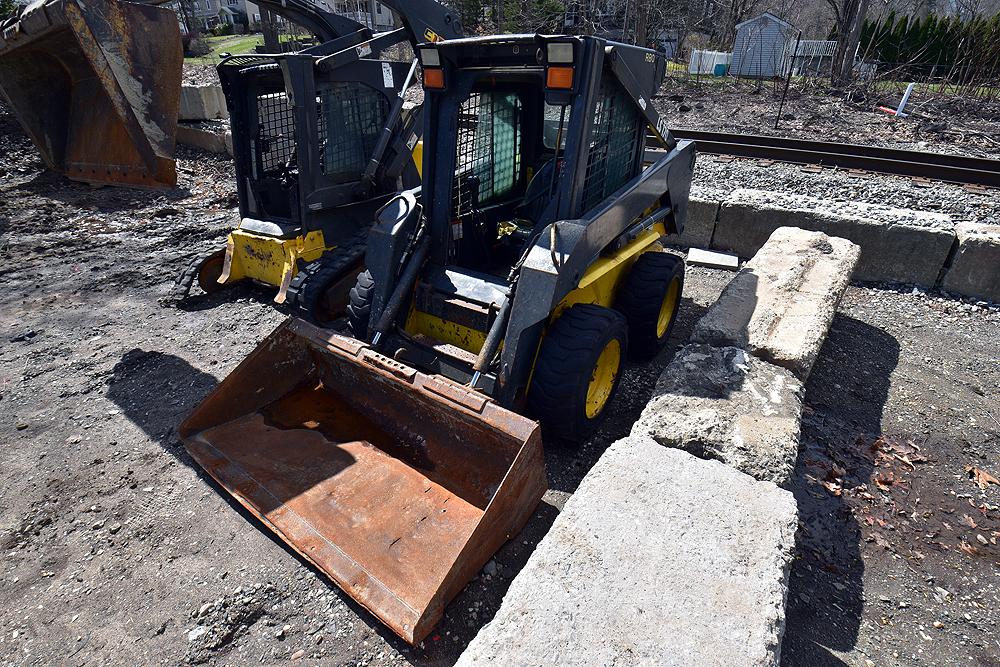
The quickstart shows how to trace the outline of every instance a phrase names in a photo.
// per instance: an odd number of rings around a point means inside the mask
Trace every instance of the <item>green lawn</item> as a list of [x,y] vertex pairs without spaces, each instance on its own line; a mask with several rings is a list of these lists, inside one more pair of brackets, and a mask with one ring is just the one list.
[[239,54],[253,52],[256,46],[263,43],[263,37],[259,33],[250,35],[210,36],[205,38],[211,48],[210,52],[203,56],[186,58],[186,62],[214,64],[221,60],[221,53]]

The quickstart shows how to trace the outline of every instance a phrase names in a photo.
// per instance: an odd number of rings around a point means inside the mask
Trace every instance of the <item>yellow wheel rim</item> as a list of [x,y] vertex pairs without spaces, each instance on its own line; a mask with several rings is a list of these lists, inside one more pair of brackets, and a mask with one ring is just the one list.
[[675,277],[671,282],[660,308],[657,323],[656,334],[658,338],[662,338],[666,333],[673,318],[680,295],[680,279]]
[[618,339],[612,339],[606,345],[602,351],[592,371],[591,379],[587,389],[586,415],[589,420],[596,417],[604,408],[609,398],[620,370],[621,360],[621,347]]

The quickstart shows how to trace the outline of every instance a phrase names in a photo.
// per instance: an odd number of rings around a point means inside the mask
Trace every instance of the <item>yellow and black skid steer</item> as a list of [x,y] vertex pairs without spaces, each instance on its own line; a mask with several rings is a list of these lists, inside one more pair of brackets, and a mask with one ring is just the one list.
[[381,3],[400,14],[403,27],[374,35],[367,27],[343,15],[333,14],[306,0],[261,0],[261,5],[313,32],[321,44],[294,53],[226,56],[217,69],[230,111],[236,180],[241,222],[227,238],[226,247],[193,260],[177,279],[170,301],[183,301],[196,281],[204,292],[215,292],[228,285],[248,280],[275,288],[274,302],[289,305],[299,316],[325,325],[343,313],[349,290],[361,268],[367,232],[376,211],[395,193],[419,185],[419,137],[422,127],[420,109],[404,107],[404,95],[416,81],[416,60],[401,63],[379,55],[397,44],[460,37],[463,31],[457,16],[434,0],[389,1]]
[[[425,97],[423,189],[403,192],[382,206],[368,238],[366,264],[349,296],[350,337],[292,318],[276,330],[204,401],[180,428],[187,450],[229,493],[399,635],[414,644],[430,632],[446,605],[502,544],[521,529],[546,489],[541,437],[579,442],[593,431],[616,391],[626,354],[642,358],[657,353],[671,332],[683,290],[684,262],[661,248],[661,238],[684,227],[695,154],[691,142],[676,142],[659,120],[651,102],[664,74],[664,60],[653,51],[591,37],[518,35],[453,40],[419,45]],[[652,165],[643,162],[648,128],[666,149]]]

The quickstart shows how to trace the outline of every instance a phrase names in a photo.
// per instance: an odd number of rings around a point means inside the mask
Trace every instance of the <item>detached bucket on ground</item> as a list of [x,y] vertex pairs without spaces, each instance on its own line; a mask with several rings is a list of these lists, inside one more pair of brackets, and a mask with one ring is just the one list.
[[273,332],[181,425],[181,436],[190,454],[216,481],[282,539],[336,582],[342,589],[412,645],[422,640],[439,620],[446,605],[506,541],[520,531],[533,512],[546,488],[540,433],[536,423],[500,407],[481,394],[438,377],[425,375],[378,353],[356,340],[337,336],[299,320],[290,320]]
[[166,188],[176,184],[174,154],[183,58],[177,14],[171,9],[111,0],[36,0],[18,16],[0,25],[0,89],[14,114],[39,151],[48,167],[76,180],[94,183]]

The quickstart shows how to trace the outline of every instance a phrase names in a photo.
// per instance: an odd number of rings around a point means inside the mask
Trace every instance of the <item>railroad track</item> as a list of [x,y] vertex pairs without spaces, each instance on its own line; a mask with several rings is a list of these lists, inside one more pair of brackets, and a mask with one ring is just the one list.
[[750,135],[690,130],[670,130],[676,138],[696,141],[698,152],[845,169],[899,175],[920,179],[950,182],[971,186],[1000,188],[1000,160],[885,148],[861,145]]

